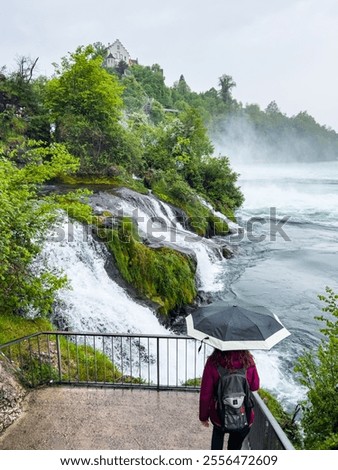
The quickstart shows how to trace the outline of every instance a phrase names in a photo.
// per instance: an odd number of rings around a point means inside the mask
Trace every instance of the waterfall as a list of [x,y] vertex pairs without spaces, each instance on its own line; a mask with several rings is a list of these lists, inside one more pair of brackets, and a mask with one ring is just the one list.
[[147,238],[150,242],[188,251],[192,251],[197,261],[197,279],[198,289],[207,292],[217,292],[221,287],[220,276],[223,269],[222,265],[224,262],[221,253],[219,244],[211,239],[206,239],[197,235],[183,227],[170,205],[160,201],[152,195],[142,195],[131,190],[125,188],[114,194],[103,192],[94,195],[91,199],[91,203],[96,210],[103,211],[109,211],[115,216],[125,216],[132,217],[138,226],[139,234],[143,239]]
[[[62,271],[68,277],[69,287],[59,290],[55,308],[55,320],[71,331],[106,333],[172,335],[158,320],[154,311],[149,307],[131,298],[126,291],[110,277],[106,269],[107,260],[110,256],[104,243],[93,238],[87,227],[75,221],[70,220],[64,215],[59,225],[51,230],[41,254],[40,262]],[[196,280],[199,291],[217,292],[222,288],[221,275],[225,269],[225,261],[221,253],[222,244],[220,240],[203,238],[188,230],[174,208],[158,199],[151,194],[145,195],[124,188],[112,193],[106,191],[95,193],[90,197],[90,203],[96,213],[107,211],[114,217],[131,217],[136,224],[140,237],[151,246],[167,246],[194,256],[197,262]],[[160,383],[174,385],[202,373],[205,357],[196,353],[196,346],[193,340],[175,342],[174,338],[160,340]],[[157,354],[156,343],[141,339],[132,340],[124,352],[122,341],[111,346],[112,351],[107,351],[107,345],[103,346],[107,353],[123,359],[123,372],[127,374],[138,368],[146,374],[151,374],[151,380],[155,380],[157,368],[156,361]],[[128,360],[130,347],[133,351],[133,357],[140,359]],[[142,358],[138,351],[149,351]]]

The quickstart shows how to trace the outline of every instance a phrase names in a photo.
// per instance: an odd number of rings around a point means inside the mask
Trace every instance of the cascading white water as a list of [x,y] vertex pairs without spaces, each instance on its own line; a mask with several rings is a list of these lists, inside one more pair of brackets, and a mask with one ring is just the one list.
[[71,329],[77,331],[91,331],[125,333],[132,331],[136,333],[141,333],[147,331],[157,334],[167,334],[167,330],[158,321],[151,309],[139,304],[128,295],[125,290],[110,278],[105,269],[105,263],[107,259],[107,251],[104,245],[93,239],[84,226],[77,222],[69,220],[64,220],[61,226],[49,237],[42,254],[51,266],[61,269],[69,279],[70,289],[63,289],[59,292],[60,306],[55,308],[62,308],[62,316]]
[[203,198],[199,197],[200,202],[211,211],[211,213],[218,217],[220,219],[227,223],[231,233],[237,233],[237,232],[242,230],[242,227],[241,227],[236,223],[230,220],[230,219],[220,212],[215,210],[212,206],[212,205],[207,202]]
[[[114,215],[132,216],[137,223],[140,232],[148,241],[193,251],[196,255],[199,289],[216,293],[218,298],[244,300],[255,305],[265,305],[279,316],[292,335],[269,352],[254,351],[264,388],[270,390],[290,409],[303,397],[303,391],[294,378],[293,366],[295,358],[304,350],[318,345],[318,324],[313,317],[321,311],[317,296],[328,285],[337,290],[337,188],[337,162],[324,164],[240,168],[241,184],[246,200],[237,217],[244,230],[238,238],[233,238],[237,256],[227,261],[219,259],[217,241],[201,239],[182,226],[169,205],[161,202],[151,195],[146,196],[127,190],[114,195],[107,192],[96,194],[92,201],[93,207],[106,209]],[[62,315],[71,329],[80,330],[167,334],[167,330],[159,323],[151,309],[139,304],[129,297],[124,290],[111,280],[104,269],[106,257],[105,247],[88,236],[88,241],[84,236],[85,231],[81,225],[74,223],[74,240],[48,241],[44,251],[50,264],[62,268],[69,278],[72,289],[60,292]],[[196,352],[190,345],[177,347],[171,340],[160,344],[160,360],[161,382],[175,384],[194,375],[193,368],[199,376],[203,368],[201,358],[195,363]],[[291,217],[284,228],[288,239],[279,236],[271,238],[269,220],[274,223],[284,216]],[[151,367],[152,379],[156,374],[154,362]],[[255,222],[250,231],[248,223],[253,217]],[[150,354],[155,357],[155,346],[151,346]],[[166,368],[168,358],[173,368]],[[276,208],[275,214],[270,214],[271,207]],[[265,235],[261,242],[256,235]],[[68,235],[68,228],[64,227],[64,233]],[[185,373],[185,363],[190,370]]]

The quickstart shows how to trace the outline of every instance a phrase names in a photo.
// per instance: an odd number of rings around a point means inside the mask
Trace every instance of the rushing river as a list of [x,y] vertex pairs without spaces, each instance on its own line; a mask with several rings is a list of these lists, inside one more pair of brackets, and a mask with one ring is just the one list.
[[[233,167],[240,173],[239,183],[245,196],[245,203],[237,215],[239,225],[245,230],[224,239],[206,240],[195,236],[179,223],[171,208],[150,195],[143,196],[128,190],[123,190],[117,193],[97,192],[92,199],[93,208],[132,216],[138,223],[141,234],[147,234],[149,227],[166,243],[193,251],[198,262],[197,277],[198,287],[215,298],[266,306],[277,314],[292,335],[268,352],[254,351],[263,387],[271,391],[291,410],[305,393],[294,379],[294,362],[304,349],[310,349],[318,345],[320,323],[313,317],[321,312],[322,305],[317,295],[325,293],[325,287],[329,286],[338,291],[338,162],[328,163]],[[53,266],[60,268],[67,274],[71,288],[61,291],[56,311],[70,329],[81,331],[98,331],[167,334],[164,326],[160,325],[153,311],[132,298],[108,274],[106,268],[107,253],[104,246],[93,239],[79,223],[65,223],[58,231],[58,236],[51,237],[44,250],[44,255]],[[220,255],[220,245],[225,242],[230,243],[235,253],[233,258],[226,260]]]
[[310,349],[318,344],[320,323],[313,317],[321,313],[323,303],[318,300],[318,294],[325,294],[325,286],[338,290],[338,162],[323,162],[325,163],[271,165],[233,166],[240,175],[239,183],[245,196],[244,205],[237,214],[239,223],[246,229],[240,239],[232,238],[232,245],[236,251],[236,256],[224,264],[222,298],[231,300],[235,299],[242,300],[254,305],[264,305],[274,311],[280,318],[292,335],[268,352],[255,352],[264,387],[275,392],[286,405],[293,406],[302,396],[302,389],[293,381],[293,369],[295,358],[299,356],[304,349]]

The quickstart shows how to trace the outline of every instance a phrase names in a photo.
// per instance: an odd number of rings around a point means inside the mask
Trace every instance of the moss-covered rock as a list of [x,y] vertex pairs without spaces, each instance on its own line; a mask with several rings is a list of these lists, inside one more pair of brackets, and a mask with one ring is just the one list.
[[106,175],[71,175],[63,175],[61,179],[57,181],[64,184],[75,185],[84,185],[89,188],[100,185],[104,186],[117,187],[127,187],[143,194],[147,194],[149,189],[146,189],[142,181],[134,178],[127,173],[126,170],[121,167],[118,167],[118,172],[112,172]]
[[180,310],[184,306],[193,302],[197,293],[195,280],[196,264],[194,259],[188,255],[167,247],[152,248],[143,244],[139,239],[137,231],[132,221],[124,218],[117,229],[102,229],[98,231],[98,235],[105,240],[109,249],[113,255],[118,268],[123,278],[140,292],[143,296],[159,305],[159,313],[166,316],[171,312]]

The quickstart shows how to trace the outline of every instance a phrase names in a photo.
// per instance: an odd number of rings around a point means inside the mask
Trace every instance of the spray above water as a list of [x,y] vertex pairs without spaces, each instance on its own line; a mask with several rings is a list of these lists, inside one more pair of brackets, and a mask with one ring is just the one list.
[[223,121],[219,121],[209,132],[216,154],[225,155],[231,159],[231,163],[236,165],[264,163],[269,164],[282,163],[286,164],[295,162],[302,163],[337,161],[337,135],[315,123],[313,119],[305,113],[301,113],[291,119],[284,115],[277,109],[269,113],[261,111],[257,105],[252,105],[239,112],[230,113]]

